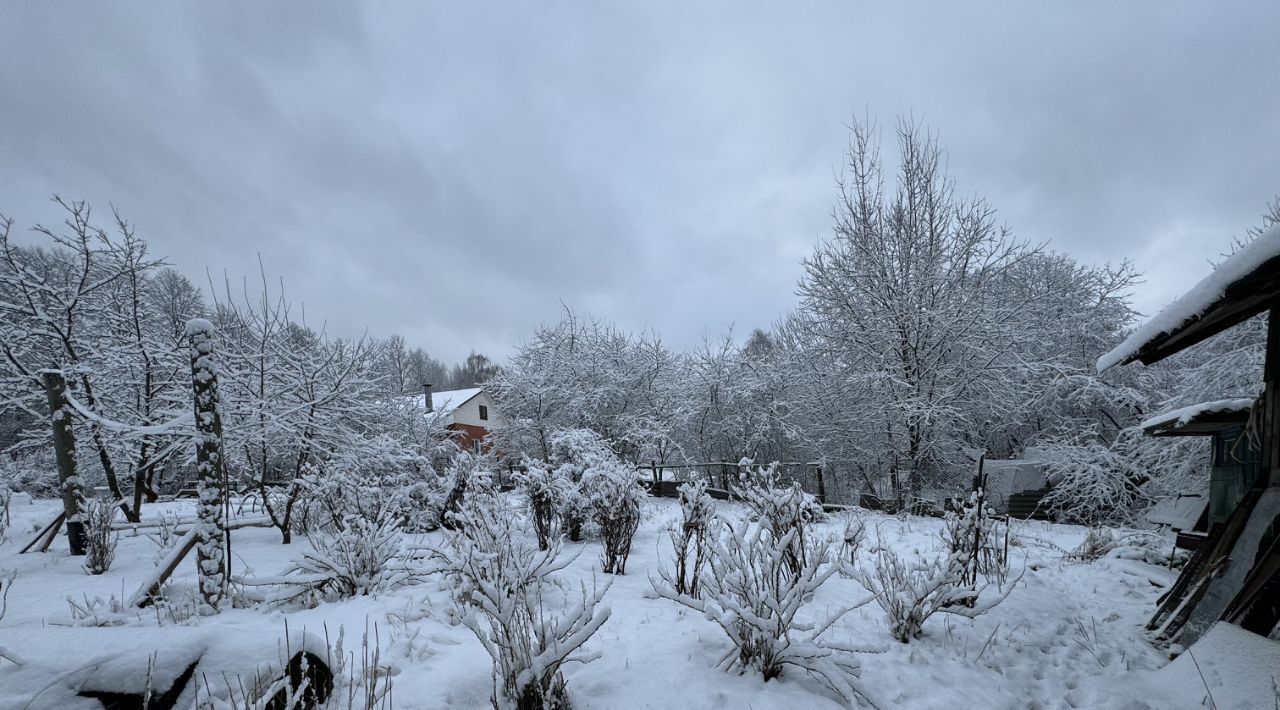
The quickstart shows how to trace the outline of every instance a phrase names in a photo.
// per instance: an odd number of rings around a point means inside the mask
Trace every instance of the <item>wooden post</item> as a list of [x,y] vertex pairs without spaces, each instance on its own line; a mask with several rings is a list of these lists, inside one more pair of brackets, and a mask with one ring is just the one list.
[[817,482],[817,491],[819,502],[824,505],[827,503],[827,496],[823,473],[823,468],[821,464],[817,464],[815,467]]
[[200,594],[206,605],[216,612],[226,595],[229,579],[227,566],[229,562],[223,547],[226,541],[225,510],[225,466],[222,447],[223,433],[220,417],[216,367],[213,358],[213,326],[208,320],[194,319],[187,323],[185,335],[189,338],[194,402],[198,488],[198,522],[195,531]]
[[71,408],[66,398],[66,385],[62,373],[54,371],[44,371],[42,376],[50,411],[54,445],[59,478],[59,487],[62,497],[71,555],[86,555],[86,545],[83,521],[79,507],[83,497],[80,481],[77,475],[74,432],[72,427]]
[[1264,371],[1262,454],[1262,468],[1261,475],[1268,477],[1267,484],[1274,487],[1280,487],[1280,303],[1270,309],[1268,316],[1268,330]]

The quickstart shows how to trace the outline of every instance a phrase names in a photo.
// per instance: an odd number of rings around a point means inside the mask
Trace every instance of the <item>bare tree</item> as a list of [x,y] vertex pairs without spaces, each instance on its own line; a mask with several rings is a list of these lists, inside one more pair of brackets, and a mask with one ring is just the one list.
[[873,127],[854,123],[845,176],[841,181],[833,236],[804,261],[805,274],[799,288],[808,334],[823,355],[841,364],[842,377],[868,383],[873,395],[864,405],[864,416],[882,423],[884,435],[883,446],[895,452],[894,491],[900,498],[919,494],[922,482],[919,474],[947,458],[957,424],[965,420],[971,400],[984,397],[999,379],[999,362],[1013,349],[1008,327],[1022,305],[997,299],[996,284],[1030,252],[994,222],[994,211],[983,199],[959,199],[935,137],[916,125],[900,120],[897,130],[899,164],[896,187],[887,192]]

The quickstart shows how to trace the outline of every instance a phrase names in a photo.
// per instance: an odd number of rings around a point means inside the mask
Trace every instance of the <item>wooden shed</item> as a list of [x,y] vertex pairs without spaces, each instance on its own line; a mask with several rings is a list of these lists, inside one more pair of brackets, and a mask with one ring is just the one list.
[[1188,646],[1220,619],[1267,637],[1280,633],[1280,396],[1280,225],[1262,234],[1219,264],[1210,275],[1135,331],[1120,346],[1098,359],[1098,370],[1135,361],[1150,365],[1260,314],[1269,314],[1262,395],[1254,406],[1250,433],[1260,444],[1255,477],[1238,502],[1195,552],[1177,581],[1160,600],[1159,607],[1148,626],[1158,640]]
[[1248,434],[1255,398],[1233,398],[1195,404],[1170,411],[1144,421],[1142,427],[1147,435],[1158,437],[1211,437],[1211,451],[1208,466],[1209,490],[1203,528],[1196,528],[1208,533],[1224,523],[1261,475],[1261,452],[1256,439]]

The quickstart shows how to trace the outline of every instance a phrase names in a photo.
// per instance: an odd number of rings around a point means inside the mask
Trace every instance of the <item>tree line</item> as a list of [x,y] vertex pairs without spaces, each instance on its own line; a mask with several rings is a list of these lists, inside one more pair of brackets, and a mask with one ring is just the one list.
[[206,318],[215,326],[215,357],[222,388],[228,464],[238,485],[259,488],[286,535],[293,504],[277,485],[322,469],[337,453],[368,452],[370,446],[393,447],[424,457],[446,442],[439,425],[409,412],[401,395],[421,393],[424,382],[445,389],[474,386],[498,372],[491,360],[475,352],[452,369],[395,335],[385,339],[336,337],[302,319],[281,287],[273,287],[264,274],[257,282],[225,280],[204,292],[161,258],[156,258],[122,215],[113,211],[104,225],[88,204],[54,198],[66,218],[60,226],[35,225],[36,244],[18,245],[14,220],[0,214],[0,451],[0,484],[52,494],[56,486],[48,410],[41,374],[55,370],[65,380],[73,417],[79,469],[84,485],[104,485],[129,520],[137,520],[143,505],[187,483],[193,461],[191,374],[184,328],[192,318]]
[[[796,309],[767,329],[756,329],[742,342],[730,333],[683,352],[669,348],[656,332],[628,333],[607,322],[566,310],[558,323],[539,327],[490,385],[505,415],[504,448],[546,453],[550,433],[565,428],[589,428],[612,442],[618,454],[635,462],[814,462],[823,464],[846,503],[858,492],[900,499],[952,494],[969,484],[977,457],[1033,456],[1045,462],[1056,485],[1051,501],[1069,517],[1092,520],[1127,518],[1163,494],[1203,489],[1201,441],[1151,440],[1138,426],[1143,419],[1174,406],[1234,396],[1255,396],[1262,356],[1264,322],[1249,323],[1153,368],[1118,368],[1099,375],[1094,362],[1120,342],[1139,317],[1129,298],[1141,278],[1131,263],[1089,265],[1049,247],[1014,238],[987,201],[956,188],[935,135],[915,123],[900,121],[894,130],[896,166],[887,166],[874,125],[855,123],[836,195],[832,232],[804,261]],[[1280,218],[1274,205],[1263,224]]]
[[[565,430],[590,429],[631,463],[786,462],[821,465],[830,481],[830,498],[852,502],[859,493],[901,500],[950,494],[968,483],[976,457],[1036,457],[1048,465],[1055,485],[1053,503],[1069,516],[1096,521],[1128,517],[1162,494],[1203,488],[1201,441],[1161,442],[1141,436],[1140,421],[1163,410],[1204,400],[1256,396],[1265,322],[1248,323],[1150,368],[1115,368],[1100,376],[1094,362],[1123,338],[1139,317],[1129,299],[1141,277],[1130,263],[1096,266],[1010,234],[988,201],[957,189],[935,135],[917,124],[899,121],[888,161],[874,125],[854,123],[832,214],[833,230],[804,261],[793,311],[742,339],[729,332],[687,349],[670,348],[656,331],[634,333],[567,308],[558,322],[537,327],[502,368],[477,352],[450,368],[399,336],[342,338],[309,324],[267,277],[198,287],[150,250],[115,211],[103,227],[87,204],[56,199],[66,217],[62,226],[35,225],[36,246],[16,245],[13,220],[0,216],[0,393],[0,475],[9,486],[53,493],[52,445],[40,373],[55,370],[64,377],[74,416],[80,470],[89,485],[103,484],[131,520],[164,489],[179,486],[191,471],[191,398],[184,324],[205,317],[215,326],[229,469],[237,481],[260,495],[287,539],[299,488],[287,485],[354,456],[413,468],[449,444],[440,424],[405,405],[428,382],[440,390],[485,384],[497,401],[496,451],[550,459],[552,437]],[[1273,205],[1262,226],[1280,221],[1280,205]]]

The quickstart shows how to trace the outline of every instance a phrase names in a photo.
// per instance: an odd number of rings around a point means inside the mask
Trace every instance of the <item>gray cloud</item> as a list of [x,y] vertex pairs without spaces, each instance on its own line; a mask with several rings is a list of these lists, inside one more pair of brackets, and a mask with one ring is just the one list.
[[849,117],[870,112],[888,132],[897,114],[909,114],[938,130],[961,191],[985,195],[1016,234],[1095,262],[1132,258],[1149,276],[1137,303],[1148,311],[1173,297],[1254,221],[1280,184],[1280,55],[1271,36],[1280,24],[1280,5],[1264,3],[1078,5],[700,4],[513,3],[150,5],[87,3],[0,5],[0,209],[26,223],[54,218],[49,193],[117,205],[159,252],[193,276],[256,273],[258,253],[310,316],[342,335],[401,333],[441,357],[458,360],[471,347],[502,356],[538,322],[555,318],[562,302],[635,328],[656,327],[676,346],[734,324],[739,332],[771,322],[792,306],[800,259],[827,230]]

